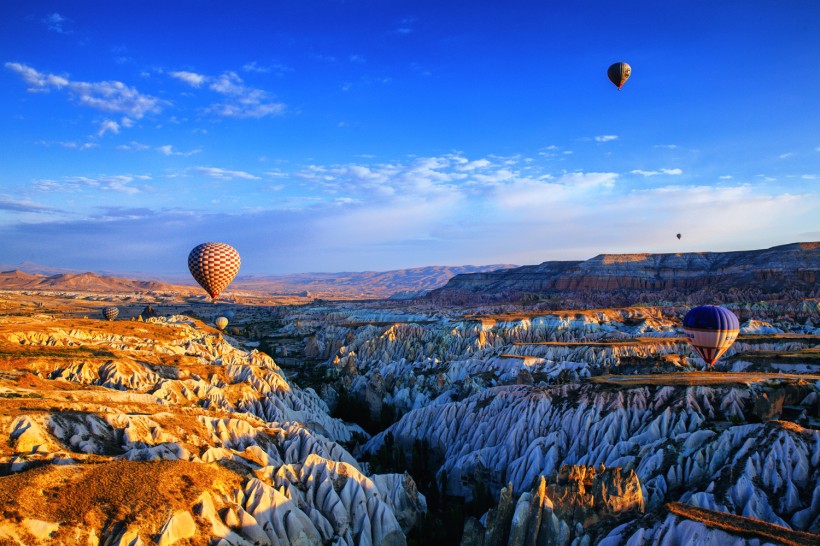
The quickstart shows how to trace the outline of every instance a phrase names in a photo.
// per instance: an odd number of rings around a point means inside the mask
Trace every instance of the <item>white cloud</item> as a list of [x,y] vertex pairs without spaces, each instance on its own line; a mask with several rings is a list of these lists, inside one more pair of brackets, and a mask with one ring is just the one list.
[[[533,164],[526,156],[471,158],[459,153],[376,162],[366,157],[350,163],[268,167],[265,173],[202,166],[183,171],[167,185],[184,193],[192,187],[181,178],[212,179],[207,196],[184,198],[188,210],[138,209],[142,206],[158,207],[158,194],[139,183],[146,178],[134,175],[67,178],[35,181],[36,191],[85,192],[104,202],[105,212],[76,213],[83,221],[52,222],[57,216],[46,216],[49,226],[16,224],[14,228],[0,226],[0,239],[8,256],[22,255],[33,245],[45,245],[43,252],[67,264],[77,256],[76,240],[95,247],[96,253],[117,247],[116,260],[127,260],[128,253],[121,249],[126,234],[139,232],[144,240],[162,239],[162,246],[141,255],[155,267],[174,269],[191,242],[206,236],[219,224],[222,236],[237,247],[258,272],[383,269],[405,266],[410,258],[416,265],[440,263],[537,263],[552,259],[588,258],[602,252],[674,251],[675,233],[683,232],[692,250],[757,248],[795,240],[797,234],[815,230],[820,197],[813,183],[802,183],[804,194],[782,194],[771,183],[731,184],[723,181],[701,186],[670,185],[642,190],[645,181],[615,173],[550,171],[548,160]],[[30,211],[26,205],[38,205],[15,196],[0,202],[0,208]],[[99,190],[123,194],[126,187],[144,193],[116,201]],[[128,147],[177,153],[173,146],[149,146],[131,142]],[[252,180],[253,195],[235,191],[237,183]],[[206,211],[218,208],[231,204],[232,215]],[[694,209],[699,211],[698,223],[686,222]],[[284,255],[292,257],[285,263],[272,257]],[[52,205],[61,194],[42,200]]]
[[201,149],[198,148],[187,152],[178,151],[171,145],[163,145],[156,148],[161,154],[168,156],[181,156],[186,157],[194,155],[200,153]]
[[793,152],[786,152],[788,153],[783,153],[778,156],[779,159],[786,159],[795,155]]
[[231,180],[235,179],[254,180],[260,180],[260,177],[251,174],[243,171],[238,171],[212,167],[197,167],[194,169],[197,173],[220,180]]
[[491,165],[490,161],[486,159],[481,159],[477,160],[471,161],[466,161],[462,164],[457,167],[458,170],[463,171],[472,171],[477,169],[481,169],[487,167]]
[[619,137],[616,135],[601,135],[599,136],[595,136],[594,139],[597,142],[607,142],[612,141],[617,139]]
[[684,172],[678,168],[673,169],[662,169],[654,171],[646,171],[637,169],[631,171],[630,170],[631,174],[636,174],[648,177],[655,176],[663,174],[668,175],[680,175]]
[[64,148],[77,150],[82,151],[97,147],[98,147],[98,144],[94,142],[61,141],[38,141],[37,144],[44,146],[60,146]]
[[197,73],[186,71],[175,71],[168,73],[173,77],[193,87],[200,87],[205,81],[207,79],[206,76]]
[[144,175],[114,175],[112,176],[88,177],[83,176],[65,177],[58,180],[48,179],[35,180],[33,186],[35,190],[43,192],[79,192],[86,188],[92,188],[96,190],[107,191],[131,195],[141,193],[141,189],[128,184],[136,180],[146,180],[151,178]]
[[29,213],[49,213],[58,211],[58,209],[48,206],[26,199],[22,200],[16,199],[6,195],[0,195],[0,210]]
[[679,147],[675,144],[660,144],[658,145],[654,145],[655,148],[671,149],[675,149]]
[[733,176],[729,175],[724,175],[717,177],[721,180],[729,180],[733,178]]
[[28,86],[30,92],[38,92],[47,91],[51,88],[61,89],[69,85],[69,80],[64,77],[52,74],[48,74],[42,73],[26,65],[13,62],[6,62],[4,66],[20,75]]
[[222,117],[239,118],[259,118],[283,114],[286,108],[284,103],[270,100],[268,93],[262,90],[245,86],[243,80],[234,72],[228,71],[216,78],[209,78],[209,88],[213,91],[228,97],[226,102],[214,104],[207,109],[211,112]]
[[6,62],[5,67],[19,74],[29,87],[30,92],[43,92],[53,90],[67,90],[72,99],[81,104],[105,112],[122,114],[134,119],[140,119],[147,114],[159,112],[164,102],[157,98],[139,92],[136,88],[130,87],[118,81],[85,82],[81,81],[72,81],[65,77],[47,73],[40,72],[28,66],[18,63]]
[[119,134],[120,130],[120,125],[116,122],[112,120],[107,119],[102,122],[99,129],[97,133],[98,136],[102,136],[106,134],[106,133]]
[[47,27],[51,31],[63,34],[71,34],[71,31],[66,29],[65,24],[70,20],[63,16],[55,12],[45,17],[42,21]]
[[115,149],[126,151],[142,151],[151,149],[151,146],[141,143],[135,141],[131,141],[131,142],[127,144],[117,145]]

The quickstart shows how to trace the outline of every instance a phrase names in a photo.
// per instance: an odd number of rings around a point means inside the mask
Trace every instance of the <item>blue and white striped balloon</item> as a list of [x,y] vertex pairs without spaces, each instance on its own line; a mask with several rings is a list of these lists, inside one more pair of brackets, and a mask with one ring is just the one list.
[[739,333],[739,321],[736,315],[726,308],[718,306],[706,305],[693,308],[685,316],[683,322],[684,331],[690,343],[710,367],[728,350],[737,338]]

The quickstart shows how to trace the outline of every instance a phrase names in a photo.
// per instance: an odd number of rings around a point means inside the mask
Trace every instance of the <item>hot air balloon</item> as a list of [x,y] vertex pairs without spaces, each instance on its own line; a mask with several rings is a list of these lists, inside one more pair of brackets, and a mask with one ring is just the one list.
[[677,233],[676,236],[679,241],[682,237],[681,233]]
[[613,84],[617,86],[619,91],[631,74],[631,69],[630,65],[624,62],[619,62],[611,65],[608,69],[607,73],[608,77]]
[[117,317],[119,312],[117,307],[112,306],[106,307],[102,310],[102,314],[105,319],[111,321],[115,320]]
[[224,316],[229,319],[229,320],[234,318],[235,314],[235,311],[233,310],[227,310],[226,312],[225,310]]
[[221,331],[225,329],[225,328],[228,324],[228,318],[224,317],[225,316],[221,316],[217,318],[216,318],[214,322],[215,326]]
[[683,322],[684,331],[690,343],[710,367],[727,351],[737,338],[739,331],[739,322],[737,316],[729,310],[719,306],[706,305],[693,308],[685,316]]
[[197,245],[188,255],[188,266],[192,275],[211,297],[215,303],[216,298],[231,282],[240,268],[240,257],[236,249],[227,244],[216,242],[210,242]]

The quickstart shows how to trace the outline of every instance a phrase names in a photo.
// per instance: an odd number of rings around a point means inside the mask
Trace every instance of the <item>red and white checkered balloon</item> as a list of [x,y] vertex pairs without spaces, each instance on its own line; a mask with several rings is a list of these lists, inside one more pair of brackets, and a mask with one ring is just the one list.
[[188,267],[193,277],[206,291],[214,299],[232,282],[240,267],[240,257],[236,249],[226,243],[209,242],[198,245],[188,255]]

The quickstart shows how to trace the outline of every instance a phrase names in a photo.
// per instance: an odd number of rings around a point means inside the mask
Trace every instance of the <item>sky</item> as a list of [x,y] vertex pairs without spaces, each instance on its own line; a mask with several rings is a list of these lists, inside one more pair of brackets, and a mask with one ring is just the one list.
[[[281,1],[45,1],[0,2],[0,261],[87,270],[171,274],[187,272],[187,252],[202,241],[233,244],[242,257],[241,274],[385,270],[432,265],[535,264],[550,260],[586,259],[602,253],[717,251],[754,249],[820,238],[820,2],[813,0],[754,1],[434,1],[421,0]],[[620,60],[632,65],[632,76],[620,92],[606,79],[607,66]]]

